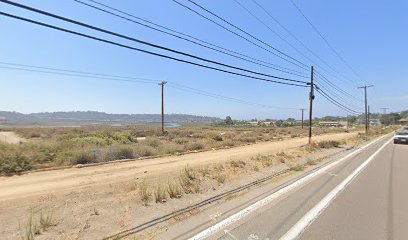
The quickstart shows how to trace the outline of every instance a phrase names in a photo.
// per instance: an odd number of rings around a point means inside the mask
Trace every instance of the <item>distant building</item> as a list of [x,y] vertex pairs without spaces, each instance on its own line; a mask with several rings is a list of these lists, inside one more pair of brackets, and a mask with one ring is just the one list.
[[321,127],[332,128],[340,128],[345,126],[340,123],[341,122],[334,121],[322,121],[317,124]]
[[381,126],[381,124],[380,119],[370,119],[369,121],[369,125],[372,126]]
[[249,121],[245,124],[252,126],[258,126],[259,124],[259,122],[257,121]]
[[273,122],[269,121],[261,121],[257,123],[261,126],[269,126],[273,125]]
[[408,118],[402,118],[404,119],[400,119],[398,122],[402,125],[408,125]]

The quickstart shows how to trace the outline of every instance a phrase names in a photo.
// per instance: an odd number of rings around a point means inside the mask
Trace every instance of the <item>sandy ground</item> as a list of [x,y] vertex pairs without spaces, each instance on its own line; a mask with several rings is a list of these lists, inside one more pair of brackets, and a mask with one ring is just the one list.
[[28,141],[25,139],[20,137],[13,132],[0,132],[0,141],[9,143],[16,144],[18,143]]
[[[233,160],[247,159],[258,154],[266,155],[305,145],[307,138],[299,138],[275,142],[265,142],[253,145],[244,146],[227,149],[203,152],[185,155],[133,161],[108,164],[83,168],[73,168],[40,172],[34,172],[20,176],[4,177],[0,177],[0,201],[41,194],[54,193],[102,184],[107,184],[127,181],[136,177],[141,177],[154,176],[161,177],[169,175],[187,165],[194,166]],[[338,133],[319,136],[314,138],[315,141],[330,140],[338,140],[358,135],[355,133]]]
[[[169,179],[174,179],[187,164],[192,167],[197,167],[217,163],[228,162],[232,160],[246,160],[259,154],[267,155],[283,151],[295,150],[307,143],[307,138],[285,140],[277,142],[266,142],[233,148],[196,153],[179,156],[175,156],[125,162],[120,162],[97,166],[29,173],[20,176],[0,177],[0,239],[22,239],[26,230],[31,214],[34,221],[38,223],[41,214],[52,216],[53,222],[57,225],[35,236],[35,239],[100,239],[138,225],[154,218],[203,200],[211,196],[239,186],[287,167],[285,164],[275,166],[262,172],[252,172],[221,185],[213,181],[212,185],[204,186],[202,193],[185,195],[180,199],[170,199],[164,204],[152,204],[146,207],[142,206],[138,193],[132,187],[135,183],[146,179],[150,182],[165,182]],[[315,141],[330,140],[340,140],[355,137],[358,133],[346,133],[329,134],[315,137]],[[328,152],[321,152],[314,155],[317,159]],[[152,239],[148,235],[145,239]]]

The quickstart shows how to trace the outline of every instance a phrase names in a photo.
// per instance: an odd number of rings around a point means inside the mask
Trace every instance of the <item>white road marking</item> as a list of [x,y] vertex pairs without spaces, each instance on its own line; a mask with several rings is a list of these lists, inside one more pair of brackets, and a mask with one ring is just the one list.
[[391,139],[385,143],[373,154],[366,160],[345,179],[338,185],[328,194],[314,207],[299,220],[285,235],[280,238],[280,240],[290,240],[295,239],[315,220],[329,205],[348,185],[375,157],[378,153],[384,149],[393,139]]
[[328,175],[336,177],[339,175],[332,173],[328,173]]
[[227,236],[228,234],[232,239],[237,240],[239,239],[237,238],[227,230],[224,230],[224,232]]
[[234,214],[220,222],[206,229],[201,232],[190,238],[190,240],[199,240],[207,238],[215,233],[220,231],[231,224],[243,218],[251,213],[256,210],[269,203],[293,189],[305,183],[315,177],[320,175],[324,173],[336,165],[344,161],[350,157],[362,151],[368,147],[384,138],[386,136],[382,136],[360,148],[359,148],[342,158],[323,167],[319,169],[283,188],[260,200],[238,212]]

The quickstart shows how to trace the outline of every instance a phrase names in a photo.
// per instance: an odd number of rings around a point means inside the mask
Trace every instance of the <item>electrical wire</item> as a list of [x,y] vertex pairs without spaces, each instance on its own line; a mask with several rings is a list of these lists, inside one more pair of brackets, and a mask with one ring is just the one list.
[[327,88],[316,79],[315,80],[315,81],[318,85],[319,88],[323,90],[329,94],[334,98],[336,98],[339,102],[343,102],[346,105],[355,108],[359,108],[348,100],[350,99],[346,99],[338,94],[338,93],[332,91]]
[[[31,68],[44,70],[48,70],[49,73],[57,72],[61,72],[77,74],[84,75],[84,76],[91,75],[99,77],[113,78],[117,79],[132,80],[138,80],[157,83],[161,81],[162,80],[144,78],[140,78],[123,76],[105,74],[89,72],[80,71],[74,70],[70,70],[58,68],[43,67],[31,65],[21,64],[6,62],[0,62],[0,65],[13,66],[17,71],[20,68],[25,71],[27,68]],[[0,66],[0,67],[5,68],[7,68],[3,66]],[[25,69],[22,68],[21,67],[25,67]],[[11,67],[6,67],[9,68]],[[52,71],[54,72],[49,72]]]
[[311,21],[303,12],[300,8],[293,0],[289,0],[297,10],[309,24],[320,37],[326,44],[337,57],[354,73],[355,77],[356,76],[363,82],[367,83],[368,85],[368,82],[362,79],[362,78],[353,67],[345,61],[345,59],[340,55],[323,35]]
[[322,74],[316,71],[316,75],[314,75],[319,79],[325,82],[331,87],[338,92],[349,98],[353,99],[355,101],[360,103],[365,101],[362,101],[364,100],[358,98],[353,95],[342,89],[338,86],[333,83],[326,77]]
[[[244,36],[240,34],[233,31],[219,23],[207,17],[195,10],[183,4],[176,0],[172,0],[172,1],[185,8],[192,12],[209,21],[215,24],[225,30],[243,39],[253,45],[279,58],[296,66],[304,70],[308,70],[309,69],[304,66],[308,66],[307,65],[299,64],[288,59],[258,44]],[[272,46],[271,47],[273,50]]]
[[280,77],[268,74],[266,74],[234,66],[215,61],[207,59],[187,53],[154,44],[144,41],[131,37],[94,26],[81,22],[68,18],[67,18],[54,14],[25,5],[13,2],[6,0],[0,0],[2,2],[21,8],[57,19],[87,28],[104,33],[118,37],[135,42],[152,47],[167,51],[199,60],[210,63],[250,73],[281,80],[286,81],[299,83],[303,83],[307,84],[307,82]]
[[30,69],[24,68],[14,67],[10,67],[0,66],[1,69],[15,70],[22,71],[51,74],[66,76],[77,77],[85,78],[100,79],[114,81],[128,82],[137,83],[142,83],[157,84],[160,82],[158,81],[153,82],[151,81],[138,80],[124,79],[119,78],[105,77],[88,75],[84,75],[71,73],[55,72],[43,70]]
[[213,93],[212,93],[198,89],[193,88],[183,85],[175,83],[169,83],[169,87],[172,87],[180,90],[197,94],[223,100],[230,101],[243,104],[259,107],[274,109],[289,110],[299,110],[299,108],[287,107],[282,107],[263,104],[256,103],[239,99],[225,96]]
[[277,36],[277,37],[288,45],[292,48],[298,53],[306,59],[313,63],[313,60],[307,56],[301,51],[292,44],[278,33],[274,30],[267,24],[258,17],[251,11],[241,3],[237,0],[232,0],[250,15],[260,23],[264,26],[271,32]]
[[[194,37],[190,35],[179,32],[174,30],[141,18],[117,9],[101,3],[91,0],[87,0],[89,1],[127,16],[129,16],[125,17],[94,5],[78,0],[72,0],[78,3],[111,15],[134,23],[139,25],[180,39],[203,47],[236,58],[255,64],[285,73],[305,78],[307,77],[298,73],[302,73],[301,72],[283,67],[278,65],[267,62],[227,49],[200,39]],[[148,24],[155,26],[156,27],[149,26]],[[135,18],[131,19],[127,17]],[[141,21],[146,23],[139,22]]]
[[338,102],[338,101],[334,99],[322,90],[320,88],[316,88],[316,91],[319,93],[326,99],[330,102],[343,110],[352,114],[360,114],[363,112],[359,112],[351,109]]
[[246,31],[239,27],[235,25],[211,11],[199,4],[192,0],[186,0],[191,3],[208,13],[224,22],[243,33],[260,42],[274,50],[284,56],[306,67],[308,67],[308,65],[303,63],[295,58],[289,55],[270,45],[264,41]]
[[[313,51],[302,41],[286,27],[269,12],[268,10],[255,0],[251,1],[260,8],[276,23],[294,39],[301,45],[310,53],[319,60],[326,66],[330,69],[335,73],[338,74],[336,75],[332,74],[327,70],[321,66],[319,66],[315,64],[317,66],[328,74],[329,74],[339,80],[342,81],[347,80],[345,81],[349,81],[351,80],[347,78],[342,74],[338,71],[326,61]],[[339,75],[344,78],[342,79],[336,76]],[[351,81],[352,82],[350,83],[355,83]]]
[[274,80],[262,78],[244,74],[239,73],[226,70],[210,66],[189,61],[169,56],[149,51],[133,47],[119,43],[104,39],[85,34],[66,29],[47,24],[21,17],[6,13],[0,11],[0,15],[6,16],[12,18],[18,19],[23,21],[28,22],[49,28],[69,33],[86,38],[92,39],[98,41],[114,45],[124,48],[141,52],[160,57],[180,62],[186,63],[192,65],[209,69],[225,73],[227,73],[243,77],[274,83],[292,86],[303,87],[308,87],[304,85],[292,83],[282,82]]
[[[1,69],[5,69],[19,71],[35,72],[36,73],[59,75],[64,76],[85,78],[106,80],[118,82],[142,83],[155,84],[153,85],[159,84],[162,80],[158,80],[136,77],[132,77],[97,73],[72,70],[57,68],[43,67],[31,65],[11,63],[0,62],[0,66]],[[167,81],[168,87],[174,88],[179,90],[213,98],[237,103],[242,104],[265,108],[273,109],[290,110],[299,110],[297,108],[274,106],[252,102],[236,98],[229,97],[194,88],[181,84],[175,83],[171,81]],[[2,65],[7,65],[5,66],[1,66]]]

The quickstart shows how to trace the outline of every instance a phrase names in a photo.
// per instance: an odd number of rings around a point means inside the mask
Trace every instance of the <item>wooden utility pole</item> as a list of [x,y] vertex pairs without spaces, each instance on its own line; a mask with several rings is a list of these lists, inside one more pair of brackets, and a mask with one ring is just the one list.
[[368,123],[368,127],[370,127],[370,107],[368,104],[368,118],[367,116]]
[[349,116],[347,113],[346,122],[346,128],[349,129]]
[[367,86],[358,87],[360,88],[364,88],[365,98],[365,127],[366,137],[368,134],[369,125],[368,118],[368,110],[367,93],[367,88],[373,87],[373,85],[368,85],[370,86],[365,85]]
[[314,97],[315,99],[314,92],[314,68],[315,67],[311,66],[311,76],[310,89],[310,93],[309,97],[310,101],[309,114],[309,145],[313,144],[312,143],[312,121],[313,103]]
[[301,124],[303,130],[304,127],[304,111],[307,109],[302,109],[304,108],[300,109],[302,113]]
[[384,118],[386,114],[386,111],[390,108],[379,108],[383,110],[383,118],[382,118],[385,124],[384,124],[385,126],[388,121],[390,124],[390,120],[388,116],[387,121],[385,121],[385,118]]
[[158,84],[161,85],[161,91],[162,89],[161,93],[162,97],[161,108],[161,112],[162,124],[161,122],[162,131],[163,135],[165,133],[164,124],[165,119],[164,118],[164,85],[168,82],[162,81],[162,82]]

